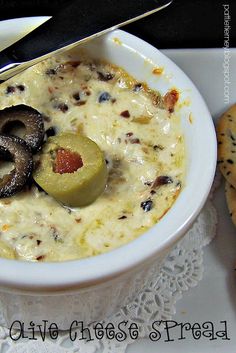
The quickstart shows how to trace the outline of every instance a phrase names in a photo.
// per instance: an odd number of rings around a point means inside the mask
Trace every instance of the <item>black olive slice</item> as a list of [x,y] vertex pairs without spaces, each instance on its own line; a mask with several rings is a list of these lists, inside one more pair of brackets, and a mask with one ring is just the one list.
[[30,176],[32,172],[33,168],[33,158],[31,153],[28,147],[23,139],[14,136],[0,135],[0,151],[1,159],[8,160],[12,160],[14,164],[14,169],[10,173],[5,175],[0,181],[0,197],[2,198],[11,196],[20,191],[26,183]]
[[22,104],[22,105],[11,106],[0,111],[0,134],[9,134],[13,135],[11,132],[11,128],[14,127],[14,124],[19,123],[23,124],[25,126],[26,132],[23,138],[31,150],[32,152],[36,152],[42,144],[44,136],[44,126],[43,117],[38,111],[31,107]]

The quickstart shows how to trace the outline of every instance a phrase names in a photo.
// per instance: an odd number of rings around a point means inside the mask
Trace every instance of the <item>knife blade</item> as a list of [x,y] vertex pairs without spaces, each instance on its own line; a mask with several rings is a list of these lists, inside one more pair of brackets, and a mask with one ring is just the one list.
[[171,0],[102,0],[97,1],[93,0],[78,0],[73,2],[67,7],[58,12],[56,15],[21,39],[12,45],[0,52],[0,80],[3,81],[11,77],[42,60],[46,59],[53,54],[59,53],[72,48],[79,44],[97,37],[110,31],[149,15],[166,7],[173,1]]

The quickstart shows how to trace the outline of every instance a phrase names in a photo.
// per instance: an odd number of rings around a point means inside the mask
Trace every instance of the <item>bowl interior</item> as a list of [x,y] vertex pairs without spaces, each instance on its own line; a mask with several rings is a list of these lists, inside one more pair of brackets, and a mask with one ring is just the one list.
[[[156,256],[172,245],[182,236],[201,210],[209,192],[214,176],[216,161],[216,141],[214,128],[210,114],[204,102],[197,89],[184,73],[171,61],[155,48],[138,38],[123,31],[117,30],[83,45],[79,48],[78,53],[74,50],[74,55],[79,55],[80,50],[87,50],[92,57],[104,59],[120,66],[140,81],[145,81],[150,87],[159,91],[163,94],[171,88],[177,88],[180,93],[180,99],[177,112],[181,115],[181,122],[186,141],[187,163],[186,181],[183,189],[173,206],[161,221],[140,237],[128,244],[105,254],[82,260],[59,263],[32,263],[0,259],[0,285],[8,287],[35,290],[42,288],[46,291],[91,285],[99,281],[103,281],[130,269],[146,260]],[[160,67],[164,69],[162,75],[154,75],[152,71],[154,67]]]

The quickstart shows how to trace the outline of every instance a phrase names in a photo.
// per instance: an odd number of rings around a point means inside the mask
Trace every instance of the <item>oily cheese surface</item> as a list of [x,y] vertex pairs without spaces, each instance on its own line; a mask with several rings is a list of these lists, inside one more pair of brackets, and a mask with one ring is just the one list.
[[218,122],[217,127],[218,149],[218,164],[222,173],[227,181],[236,188],[236,104],[235,104],[221,116]]
[[[92,60],[81,53],[78,60],[78,54],[67,53],[40,63],[0,85],[0,110],[12,105],[23,104],[31,106],[43,114],[45,129],[53,128],[57,134],[63,132],[71,132],[85,135],[95,142],[105,155],[108,172],[108,181],[105,191],[92,203],[85,207],[70,209],[63,206],[34,185],[27,187],[20,193],[10,198],[0,200],[0,230],[1,240],[6,246],[5,256],[30,261],[63,261],[83,258],[103,253],[130,242],[158,222],[173,204],[184,186],[185,164],[185,153],[184,138],[182,133],[180,116],[174,112],[171,105],[176,94],[163,99],[160,94],[149,89],[146,84],[138,82],[121,68],[96,60]],[[4,164],[0,171],[4,175]]]

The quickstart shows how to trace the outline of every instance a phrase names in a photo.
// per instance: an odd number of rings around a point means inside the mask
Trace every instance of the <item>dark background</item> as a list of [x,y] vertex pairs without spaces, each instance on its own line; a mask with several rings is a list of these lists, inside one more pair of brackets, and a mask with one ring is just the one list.
[[[236,0],[176,0],[166,9],[122,28],[140,37],[159,48],[174,48],[215,47],[223,47],[223,4],[229,4],[230,8],[231,21],[230,42],[230,47],[236,47]],[[0,20],[11,18],[28,16],[53,15],[59,10],[66,6],[71,1],[65,0],[0,0]],[[99,0],[93,0],[97,3],[98,9],[98,17],[101,10],[99,8]],[[116,1],[126,1],[124,0],[114,0],[114,12]],[[77,0],[78,4],[79,7],[79,0]]]

